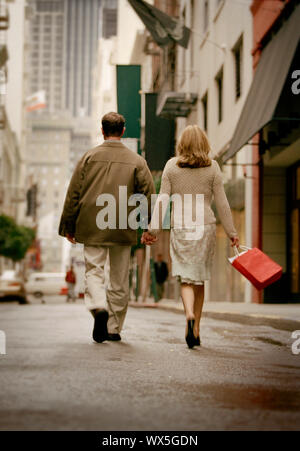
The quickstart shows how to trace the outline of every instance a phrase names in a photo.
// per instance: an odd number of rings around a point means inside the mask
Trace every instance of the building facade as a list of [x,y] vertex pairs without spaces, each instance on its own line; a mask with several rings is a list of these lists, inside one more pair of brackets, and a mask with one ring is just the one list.
[[37,235],[40,242],[41,252],[41,262],[43,271],[50,272],[58,272],[62,270],[62,264],[64,251],[65,247],[63,238],[58,235],[58,227],[68,182],[70,175],[69,162],[72,137],[72,122],[70,117],[54,116],[48,116],[44,115],[39,118],[34,118],[31,124],[32,131],[28,137],[27,149],[28,153],[27,160],[27,172],[29,177],[34,177],[37,185],[37,207],[36,220],[38,225],[37,230]]
[[[191,30],[188,48],[173,44],[161,49],[154,46],[156,53],[153,57],[153,90],[158,93],[157,115],[176,120],[175,142],[179,137],[182,131],[188,124],[197,124],[206,131],[212,147],[212,158],[216,158],[222,167],[225,188],[233,213],[234,219],[242,244],[252,245],[251,222],[252,166],[252,158],[251,149],[246,146],[237,158],[228,161],[224,166],[220,158],[228,148],[252,80],[252,19],[249,2],[237,3],[213,0],[205,1],[181,0],[177,2],[165,2],[157,0],[154,5],[168,14],[178,18]],[[232,252],[230,243],[217,217],[217,244],[212,273],[212,282],[206,284],[206,299],[214,301],[251,301],[251,285],[231,268],[227,261]]]
[[[276,63],[272,68],[272,73],[284,73],[286,78],[281,80],[281,85],[278,76],[271,96],[277,100],[276,109],[267,125],[261,122],[259,132],[252,139],[260,144],[252,148],[259,164],[257,174],[259,182],[253,194],[253,201],[259,214],[257,220],[257,226],[258,234],[255,238],[265,252],[283,267],[283,276],[280,280],[260,293],[256,293],[255,302],[300,302],[300,244],[299,240],[300,220],[299,212],[300,162],[300,104],[299,89],[293,89],[293,83],[298,81],[295,72],[299,68],[300,36],[296,23],[300,21],[300,11],[298,2],[287,0],[283,2],[276,1],[272,2],[272,8],[266,8],[267,2],[253,1],[251,7],[253,18],[254,35],[253,50],[253,66],[255,77],[258,78],[261,67],[265,65],[266,56],[276,52]],[[276,50],[271,50],[277,46],[276,41],[281,42]],[[272,79],[268,80],[272,85]]]

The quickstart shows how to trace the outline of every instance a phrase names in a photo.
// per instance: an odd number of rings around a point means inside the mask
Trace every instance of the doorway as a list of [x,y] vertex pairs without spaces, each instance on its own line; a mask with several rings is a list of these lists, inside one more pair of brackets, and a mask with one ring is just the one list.
[[292,302],[300,302],[300,161],[299,161],[288,169],[287,183],[288,203],[287,208],[288,252],[288,264],[289,284],[289,288]]

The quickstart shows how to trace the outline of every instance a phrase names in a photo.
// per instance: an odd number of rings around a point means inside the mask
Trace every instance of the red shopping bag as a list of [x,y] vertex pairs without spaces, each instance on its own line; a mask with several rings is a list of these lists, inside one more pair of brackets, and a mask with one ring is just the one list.
[[247,248],[240,245],[241,249],[246,249],[244,252],[240,253],[235,248],[236,257],[229,259],[230,263],[242,274],[259,290],[266,288],[269,285],[280,279],[282,272],[282,267],[257,248]]

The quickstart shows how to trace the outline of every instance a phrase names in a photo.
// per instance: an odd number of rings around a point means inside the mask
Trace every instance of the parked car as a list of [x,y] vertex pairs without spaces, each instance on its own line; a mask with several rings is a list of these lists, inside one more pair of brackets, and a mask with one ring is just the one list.
[[0,300],[18,300],[22,304],[27,303],[26,297],[26,293],[23,280],[17,273],[15,270],[4,270],[0,277]]
[[38,272],[30,274],[27,282],[25,283],[25,287],[27,294],[33,294],[37,298],[41,298],[45,295],[67,295],[67,285],[65,281],[65,273],[36,273]]

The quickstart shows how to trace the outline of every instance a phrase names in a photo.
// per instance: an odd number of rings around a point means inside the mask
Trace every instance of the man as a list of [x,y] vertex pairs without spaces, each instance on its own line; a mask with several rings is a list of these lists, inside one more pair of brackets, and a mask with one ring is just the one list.
[[[150,220],[151,210],[151,195],[155,193],[154,183],[145,159],[133,152],[120,142],[125,130],[125,120],[123,116],[117,113],[112,112],[105,115],[102,119],[102,131],[104,138],[103,144],[87,152],[79,162],[72,177],[67,193],[59,228],[59,234],[66,237],[73,245],[77,242],[84,244],[84,254],[86,270],[85,304],[94,317],[93,339],[98,343],[108,340],[117,341],[121,339],[120,333],[125,319],[129,298],[129,267],[131,246],[137,243],[137,231],[129,227],[129,222],[124,223],[124,214],[129,214],[134,208],[128,206],[127,200],[134,194],[140,193],[147,197],[148,207],[146,222]],[[105,276],[104,269],[107,257],[109,261],[109,273],[107,290],[105,286]],[[124,212],[124,204],[120,189],[126,193],[125,206],[126,211]]]
[[168,277],[168,268],[166,262],[163,261],[163,257],[161,253],[157,255],[157,260],[154,264],[155,273],[157,285],[157,289],[158,299],[159,300],[163,298],[164,290],[164,284]]
[[65,280],[67,283],[68,290],[66,302],[69,302],[70,298],[74,303],[76,299],[75,294],[75,292],[76,276],[74,272],[73,266],[72,264],[70,268],[67,272],[66,275]]

